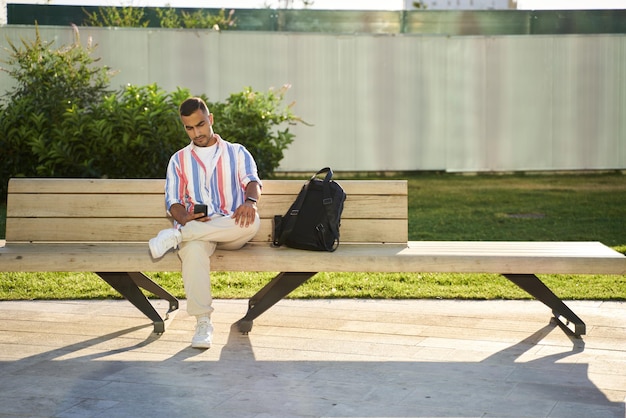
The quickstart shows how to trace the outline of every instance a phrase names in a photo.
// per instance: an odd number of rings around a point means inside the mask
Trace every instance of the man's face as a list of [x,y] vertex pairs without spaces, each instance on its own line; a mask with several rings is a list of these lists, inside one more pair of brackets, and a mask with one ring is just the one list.
[[204,147],[212,145],[215,141],[213,137],[213,131],[212,129],[213,117],[212,113],[207,115],[200,110],[198,110],[188,116],[181,116],[181,120],[188,135],[195,145],[199,147]]

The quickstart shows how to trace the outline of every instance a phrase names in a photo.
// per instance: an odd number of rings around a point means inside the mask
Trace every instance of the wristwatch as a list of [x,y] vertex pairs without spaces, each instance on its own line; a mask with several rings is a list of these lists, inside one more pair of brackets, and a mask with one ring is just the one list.
[[246,199],[244,200],[252,202],[256,204],[257,203],[257,199],[252,197],[246,197]]

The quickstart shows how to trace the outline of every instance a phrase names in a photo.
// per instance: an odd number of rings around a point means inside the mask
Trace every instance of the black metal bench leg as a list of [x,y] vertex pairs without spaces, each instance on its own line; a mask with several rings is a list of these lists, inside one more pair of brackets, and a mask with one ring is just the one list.
[[142,288],[150,292],[156,296],[169,302],[169,309],[167,313],[173,312],[179,308],[179,302],[177,298],[172,295],[167,291],[144,274],[140,272],[129,272],[128,275],[138,287]]
[[253,321],[260,315],[310,278],[316,274],[316,272],[282,272],[275,277],[249,300],[249,307],[245,316],[237,322],[238,330],[245,334],[249,333],[252,329]]
[[[178,300],[172,295],[141,272],[96,272],[96,274],[109,284],[136,307],[153,322],[155,333],[160,334],[165,331],[165,321],[168,317],[170,313],[178,309]],[[139,288],[143,288],[161,298],[169,301],[169,309],[164,318],[158,313],[148,299]]]
[[[570,322],[574,324],[574,334],[577,338],[586,333],[586,324],[572,311],[534,274],[502,274],[508,279],[537,299],[552,309],[556,321],[564,327],[569,329],[568,324]],[[559,318],[561,316],[566,318],[568,323],[563,323]]]

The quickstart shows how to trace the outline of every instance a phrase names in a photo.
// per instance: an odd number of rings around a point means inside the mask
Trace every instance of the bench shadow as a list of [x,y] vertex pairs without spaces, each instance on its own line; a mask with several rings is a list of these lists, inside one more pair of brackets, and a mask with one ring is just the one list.
[[[348,417],[514,416],[625,417],[624,403],[610,401],[588,377],[588,364],[563,362],[567,357],[585,351],[583,340],[573,339],[571,350],[537,344],[557,326],[551,322],[523,340],[478,362],[458,361],[421,361],[417,345],[414,361],[290,360],[289,341],[284,341],[285,353],[271,347],[273,360],[264,360],[264,347],[256,347],[233,326],[217,360],[208,360],[201,350],[184,348],[163,360],[163,354],[149,348],[162,337],[153,334],[144,341],[122,348],[102,350],[108,342],[147,327],[134,327],[13,361],[0,361],[0,416],[86,416],[147,417],[198,416],[318,417],[325,416]],[[145,357],[133,361],[123,359],[138,348]],[[532,353],[532,360],[524,361],[524,355]]]

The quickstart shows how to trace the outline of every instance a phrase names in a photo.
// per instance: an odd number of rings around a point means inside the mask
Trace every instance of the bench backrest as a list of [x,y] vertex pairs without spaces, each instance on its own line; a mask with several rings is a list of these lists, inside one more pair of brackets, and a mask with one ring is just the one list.
[[[6,242],[142,242],[152,238],[159,230],[172,226],[172,220],[167,217],[164,205],[164,179],[54,179],[14,178],[9,181],[7,207]],[[388,243],[406,243],[408,239],[407,181],[403,180],[338,180],[347,194],[341,225],[341,242]],[[304,180],[264,180],[263,194],[258,206],[263,225],[253,241],[271,243],[273,216],[285,214],[303,185]]]

